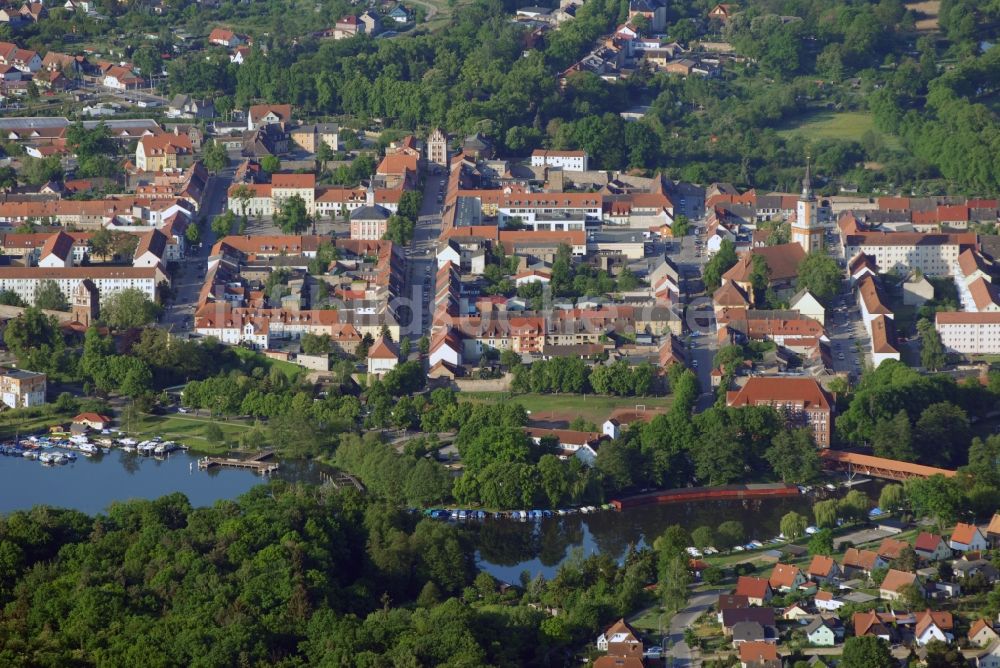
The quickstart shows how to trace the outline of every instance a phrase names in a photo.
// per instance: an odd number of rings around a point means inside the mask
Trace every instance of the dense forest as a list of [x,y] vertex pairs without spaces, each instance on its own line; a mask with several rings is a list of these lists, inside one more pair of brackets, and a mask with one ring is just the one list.
[[650,550],[628,554],[622,567],[607,557],[571,557],[552,580],[526,578],[514,588],[503,590],[490,575],[476,572],[472,545],[461,529],[431,520],[422,520],[349,493],[271,482],[238,499],[196,509],[181,495],[111,505],[106,515],[91,517],[77,512],[40,507],[0,518],[0,664],[7,666],[369,666],[400,665],[481,666],[564,665],[570,648],[591,639],[603,626],[644,600],[643,586],[657,579],[657,558]]

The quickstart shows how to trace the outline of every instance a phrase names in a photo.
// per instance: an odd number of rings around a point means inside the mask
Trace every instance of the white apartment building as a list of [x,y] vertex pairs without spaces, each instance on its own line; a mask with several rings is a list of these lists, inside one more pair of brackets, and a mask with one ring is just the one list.
[[245,215],[249,217],[260,216],[273,216],[272,184],[235,184],[228,189],[228,209],[237,215]]
[[289,198],[297,195],[304,200],[307,213],[311,216],[315,215],[316,210],[315,203],[315,197],[316,183],[314,174],[287,174],[277,173],[272,176],[271,183],[271,198],[275,209],[281,209],[281,203]]
[[945,349],[951,352],[974,355],[981,354],[1000,354],[1000,312],[982,312],[978,313],[962,312],[937,312],[935,319],[935,327],[940,336]]
[[567,151],[545,150],[535,150],[531,156],[531,165],[534,167],[542,167],[559,168],[565,171],[588,171],[588,154],[584,151]]
[[102,298],[129,288],[138,288],[153,302],[157,299],[157,287],[159,283],[167,281],[167,276],[158,267],[68,267],[56,268],[34,267],[0,267],[0,291],[8,290],[14,292],[28,304],[34,304],[37,292],[43,281],[54,281],[68,301],[72,301],[74,293],[80,283],[89,278],[97,288]]
[[497,208],[499,223],[503,226],[512,221],[517,220],[525,227],[534,231],[563,231],[584,230],[588,221],[600,221],[602,217],[603,200],[601,194],[589,193],[508,193],[502,198]]
[[947,234],[943,233],[893,232],[859,232],[845,235],[844,256],[852,259],[859,251],[871,256],[883,274],[895,269],[905,274],[919,269],[923,274],[933,276],[950,276],[962,252],[978,245],[978,236],[974,233]]

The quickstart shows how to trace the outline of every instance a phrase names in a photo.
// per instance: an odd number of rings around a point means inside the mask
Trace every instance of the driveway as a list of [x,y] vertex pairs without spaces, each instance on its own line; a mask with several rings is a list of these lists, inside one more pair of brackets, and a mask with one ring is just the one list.
[[687,628],[691,628],[700,616],[716,603],[720,594],[728,593],[731,588],[718,588],[694,594],[690,597],[686,607],[672,617],[669,628],[670,655],[674,659],[673,664],[675,668],[691,665],[700,665],[699,652],[692,652],[684,640],[684,633]]

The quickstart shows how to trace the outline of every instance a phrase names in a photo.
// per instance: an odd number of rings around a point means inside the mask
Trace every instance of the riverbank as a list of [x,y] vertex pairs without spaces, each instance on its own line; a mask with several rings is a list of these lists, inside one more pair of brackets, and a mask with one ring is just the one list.
[[[129,429],[122,430],[130,436],[142,440],[158,436],[166,440],[173,440],[184,444],[193,452],[209,455],[220,455],[238,449],[239,436],[252,426],[245,421],[235,420],[224,421],[217,418],[203,417],[190,414],[175,414],[163,415],[143,414],[141,420]],[[222,441],[209,438],[210,425],[217,426],[223,437]]]

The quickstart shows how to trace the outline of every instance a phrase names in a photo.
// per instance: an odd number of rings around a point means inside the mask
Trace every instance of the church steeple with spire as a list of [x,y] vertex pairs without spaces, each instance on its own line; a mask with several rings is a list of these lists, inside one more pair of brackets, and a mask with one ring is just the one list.
[[807,253],[815,251],[822,250],[824,245],[823,230],[820,226],[817,217],[817,203],[812,188],[810,169],[810,162],[807,155],[805,175],[802,181],[802,190],[797,205],[796,218],[791,227],[791,241],[800,244]]

